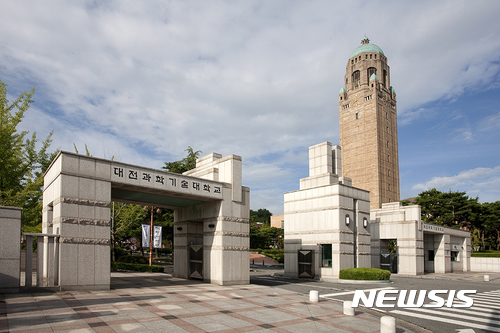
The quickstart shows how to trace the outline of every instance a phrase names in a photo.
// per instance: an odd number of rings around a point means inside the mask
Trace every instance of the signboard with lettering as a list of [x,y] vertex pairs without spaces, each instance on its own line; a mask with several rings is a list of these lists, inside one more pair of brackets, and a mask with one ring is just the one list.
[[143,168],[115,162],[111,164],[111,182],[122,183],[131,185],[148,187],[156,189],[161,189],[174,192],[204,197],[214,199],[222,199],[222,183],[182,175],[163,171]]
[[422,223],[423,227],[423,231],[427,232],[436,233],[444,233],[444,228],[441,226],[433,224],[430,224]]

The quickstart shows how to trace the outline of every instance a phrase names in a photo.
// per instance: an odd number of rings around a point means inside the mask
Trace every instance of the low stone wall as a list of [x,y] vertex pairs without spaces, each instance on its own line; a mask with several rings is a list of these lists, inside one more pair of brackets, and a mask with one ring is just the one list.
[[12,207],[0,206],[0,289],[0,293],[19,292],[20,282],[20,268],[21,221],[22,208]]
[[477,257],[476,257],[472,257],[470,258],[471,270],[473,272],[500,272],[500,258]]

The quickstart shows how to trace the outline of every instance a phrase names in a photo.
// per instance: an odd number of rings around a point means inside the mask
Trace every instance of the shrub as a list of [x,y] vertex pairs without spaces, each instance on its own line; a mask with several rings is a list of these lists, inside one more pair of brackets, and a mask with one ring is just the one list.
[[170,248],[160,248],[162,249],[157,249],[159,254],[161,253],[164,254],[170,254],[172,253],[172,249]]
[[261,254],[266,256],[280,263],[284,263],[284,250],[274,249],[268,249],[270,250],[265,250],[261,251]]
[[345,269],[340,271],[339,278],[349,280],[389,280],[391,274],[389,271],[376,268],[353,268],[351,269]]
[[491,251],[487,251],[473,252],[471,255],[471,257],[500,257],[500,251],[499,251],[489,250]]
[[123,255],[124,256],[120,256],[116,261],[117,262],[125,263],[144,264],[148,264],[148,259],[145,259],[147,258],[141,256]]
[[111,268],[114,269],[118,269],[135,271],[142,272],[164,272],[164,268],[163,266],[155,265],[152,266],[141,264],[126,263],[120,262],[112,262],[111,264]]

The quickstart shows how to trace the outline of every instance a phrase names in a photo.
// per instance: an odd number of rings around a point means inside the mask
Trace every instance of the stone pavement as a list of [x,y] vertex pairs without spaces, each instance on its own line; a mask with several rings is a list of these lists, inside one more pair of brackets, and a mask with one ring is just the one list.
[[[0,332],[16,331],[29,332],[361,332],[378,332],[380,328],[380,318],[357,310],[356,316],[344,316],[342,309],[342,304],[328,301],[313,303],[308,302],[308,296],[273,287],[266,287],[258,285],[226,286],[211,285],[200,281],[179,279],[164,273],[144,273],[114,272],[111,279],[112,289],[104,291],[74,291],[9,294],[0,294]],[[410,331],[398,327],[398,333]]]

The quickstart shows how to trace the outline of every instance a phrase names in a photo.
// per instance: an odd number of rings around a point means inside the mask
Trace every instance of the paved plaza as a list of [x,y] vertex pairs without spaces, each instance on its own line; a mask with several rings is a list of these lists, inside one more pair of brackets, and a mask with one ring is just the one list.
[[[31,332],[378,332],[380,328],[380,318],[357,310],[355,317],[343,315],[342,304],[324,300],[318,303],[309,303],[309,296],[278,288],[258,285],[220,286],[204,283],[200,281],[180,279],[164,273],[148,273],[114,272],[111,279],[111,290],[101,291],[83,291],[43,292],[0,295],[0,332],[16,331]],[[398,328],[398,333],[411,332],[402,328]]]

